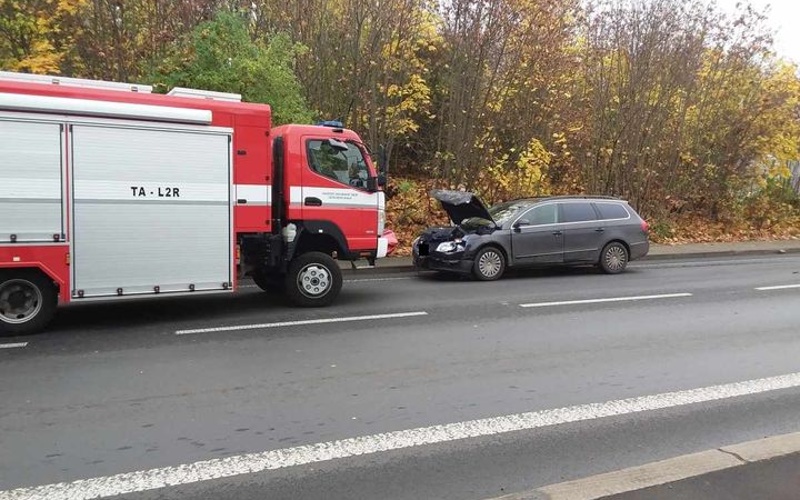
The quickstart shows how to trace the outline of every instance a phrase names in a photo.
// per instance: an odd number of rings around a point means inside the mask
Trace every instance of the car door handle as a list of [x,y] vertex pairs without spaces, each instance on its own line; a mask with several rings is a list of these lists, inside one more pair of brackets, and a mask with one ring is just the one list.
[[555,232],[554,230],[552,234],[556,236],[560,236],[564,233],[560,230],[556,230]]
[[595,232],[601,233],[605,231],[605,229],[603,228],[598,228],[594,230],[597,231]]
[[314,197],[306,197],[304,201],[304,205],[309,206],[322,206],[322,200],[318,198]]

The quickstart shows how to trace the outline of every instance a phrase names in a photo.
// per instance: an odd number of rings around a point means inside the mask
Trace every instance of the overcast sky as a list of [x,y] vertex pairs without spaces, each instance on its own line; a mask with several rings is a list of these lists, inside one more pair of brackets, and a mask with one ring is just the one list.
[[[774,46],[777,54],[800,65],[800,0],[749,0],[750,4],[758,11],[762,11],[769,5],[768,20],[769,26],[776,32],[774,38]],[[720,8],[729,12],[734,12],[736,3],[743,2],[747,0],[716,0]]]

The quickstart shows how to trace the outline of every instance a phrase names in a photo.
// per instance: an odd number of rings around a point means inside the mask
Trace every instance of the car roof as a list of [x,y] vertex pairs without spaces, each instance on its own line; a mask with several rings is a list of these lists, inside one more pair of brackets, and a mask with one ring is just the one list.
[[609,201],[624,202],[626,201],[618,197],[599,195],[556,195],[552,196],[546,196],[526,198],[522,198],[513,200],[509,200],[509,202],[518,203],[524,203],[530,205],[547,201],[557,200],[560,201],[579,200],[598,201]]

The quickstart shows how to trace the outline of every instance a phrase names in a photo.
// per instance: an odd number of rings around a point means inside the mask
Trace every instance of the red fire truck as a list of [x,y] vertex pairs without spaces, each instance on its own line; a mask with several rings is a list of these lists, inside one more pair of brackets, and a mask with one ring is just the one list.
[[337,124],[272,126],[269,105],[241,102],[240,95],[181,88],[160,95],[143,85],[0,72],[0,334],[23,334],[43,328],[51,319],[58,303],[121,300],[158,295],[169,296],[233,292],[241,276],[250,275],[260,288],[284,290],[294,305],[322,307],[334,301],[343,283],[337,260],[370,262],[387,255],[394,237],[385,227],[384,173],[376,170],[370,153],[356,133]]

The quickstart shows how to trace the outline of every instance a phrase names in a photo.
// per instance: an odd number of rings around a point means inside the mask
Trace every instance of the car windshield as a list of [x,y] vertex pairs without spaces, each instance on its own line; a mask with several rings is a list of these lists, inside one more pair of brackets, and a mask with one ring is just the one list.
[[501,226],[508,222],[520,214],[520,212],[530,206],[530,202],[525,200],[515,200],[494,205],[488,209],[490,214],[497,225]]

